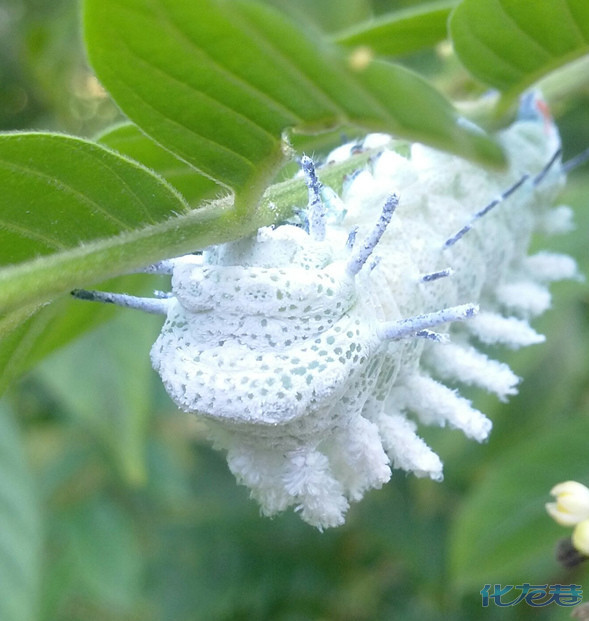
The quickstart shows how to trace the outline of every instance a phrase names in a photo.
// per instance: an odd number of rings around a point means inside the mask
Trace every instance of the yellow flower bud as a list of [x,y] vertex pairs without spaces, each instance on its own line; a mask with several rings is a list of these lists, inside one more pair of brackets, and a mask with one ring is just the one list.
[[[589,518],[589,488],[582,484],[575,481],[568,481],[554,486],[550,493],[556,497],[556,502],[546,503],[546,509],[552,518],[558,523],[564,526],[573,526],[578,524]],[[589,526],[587,532],[587,545],[589,545]]]

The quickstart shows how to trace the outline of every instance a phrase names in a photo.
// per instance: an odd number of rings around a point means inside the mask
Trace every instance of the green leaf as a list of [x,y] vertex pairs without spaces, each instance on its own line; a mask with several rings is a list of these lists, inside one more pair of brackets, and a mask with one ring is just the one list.
[[0,599],[0,618],[9,621],[35,621],[38,602],[40,578],[40,560],[41,544],[39,508],[33,483],[26,460],[21,437],[10,410],[4,404],[0,406],[0,524],[0,582],[2,595]]
[[551,500],[550,489],[557,483],[571,479],[589,482],[589,463],[587,459],[587,446],[589,435],[589,423],[584,416],[577,420],[555,423],[549,430],[543,429],[502,454],[488,470],[486,476],[476,481],[476,487],[467,499],[455,521],[451,539],[451,568],[456,588],[461,591],[478,590],[486,583],[518,584],[522,582],[545,583],[559,570],[554,555],[554,548],[559,538],[570,536],[571,532],[556,524],[547,514],[544,505]]
[[455,50],[464,66],[478,79],[504,92],[506,100],[510,100],[551,71],[589,53],[589,4],[584,0],[553,0],[541,2],[524,2],[520,0],[463,0],[451,16],[449,27]]
[[433,46],[448,37],[447,22],[452,9],[457,6],[458,0],[444,0],[425,4],[394,12],[359,25],[337,34],[334,38],[335,42],[350,47],[366,46],[376,54],[388,56],[396,56],[410,54]]
[[123,110],[145,133],[205,174],[236,191],[238,203],[250,210],[283,162],[281,135],[288,129],[311,132],[349,123],[425,142],[488,163],[501,162],[500,151],[485,138],[456,124],[456,115],[449,103],[420,77],[400,67],[374,61],[355,71],[344,52],[328,43],[318,32],[298,28],[278,12],[256,2],[216,0],[149,0],[85,0],[85,34],[89,58],[99,78]]
[[189,205],[197,208],[202,200],[214,198],[219,195],[221,188],[212,180],[199,173],[191,166],[176,157],[170,152],[160,146],[140,131],[138,127],[130,123],[126,123],[110,129],[99,136],[98,142],[141,163],[164,178],[180,192]]

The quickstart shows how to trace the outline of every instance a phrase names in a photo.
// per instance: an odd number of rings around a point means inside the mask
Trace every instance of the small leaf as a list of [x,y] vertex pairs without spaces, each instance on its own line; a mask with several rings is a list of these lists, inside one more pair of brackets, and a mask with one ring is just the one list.
[[410,54],[433,46],[448,37],[447,21],[452,10],[457,4],[459,0],[444,0],[419,5],[394,12],[336,34],[334,42],[350,47],[366,46],[377,55],[394,56]]
[[117,126],[105,132],[98,137],[98,142],[141,163],[164,178],[181,193],[186,201],[193,207],[197,207],[202,200],[216,197],[221,193],[221,189],[215,182],[201,174],[192,167],[176,157],[170,152],[160,146],[140,131],[138,127],[129,122]]
[[455,50],[464,66],[478,79],[506,93],[506,99],[512,99],[549,72],[589,52],[589,4],[584,0],[552,0],[548,2],[524,2],[520,0],[463,0],[451,16],[449,26]]
[[36,614],[39,597],[41,540],[39,510],[32,478],[29,473],[21,438],[10,411],[4,404],[0,409],[0,524],[0,582],[2,593],[0,600],[0,618],[7,621],[33,621],[37,618]]
[[546,512],[544,505],[551,500],[550,489],[559,482],[571,479],[589,482],[589,465],[587,461],[587,446],[589,435],[589,423],[584,418],[570,422],[562,422],[548,430],[542,430],[518,444],[508,453],[503,453],[483,478],[478,480],[472,494],[468,497],[455,521],[451,541],[452,572],[455,585],[460,591],[479,590],[486,583],[517,584],[523,582],[542,583],[551,578],[558,569],[554,555],[554,548],[559,538],[570,536],[570,532],[555,524]]

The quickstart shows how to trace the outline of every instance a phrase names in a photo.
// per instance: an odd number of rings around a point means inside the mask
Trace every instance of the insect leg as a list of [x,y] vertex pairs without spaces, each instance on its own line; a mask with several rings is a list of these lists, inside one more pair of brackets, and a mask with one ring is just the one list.
[[162,275],[170,275],[173,273],[174,267],[182,263],[194,266],[202,264],[203,260],[203,254],[188,254],[179,257],[163,260],[136,270],[134,273],[142,273]]
[[105,292],[93,290],[76,289],[71,292],[72,296],[78,299],[83,300],[114,304],[123,307],[131,308],[154,314],[167,314],[169,303],[169,299],[164,299],[141,297],[132,296],[127,294],[121,294]]
[[446,268],[439,271],[426,274],[421,277],[421,281],[426,282],[432,282],[441,278],[450,276],[453,272],[452,268]]
[[475,222],[482,217],[507,198],[523,185],[530,175],[526,174],[506,190],[498,197],[494,199],[479,211],[474,214],[469,223],[464,226],[454,235],[445,241],[444,248],[450,247],[462,238],[467,232],[471,230]]
[[426,329],[445,323],[464,320],[474,316],[478,311],[478,306],[471,304],[465,304],[457,306],[450,307],[434,312],[420,315],[396,321],[382,323],[379,327],[379,334],[383,340],[397,340],[416,335],[428,337],[428,335],[423,333]]
[[364,241],[363,243],[354,247],[354,251],[347,265],[347,271],[349,275],[354,276],[359,272],[379,242],[386,229],[399,202],[399,196],[393,193],[386,201],[383,207],[380,217],[373,230]]
[[551,158],[540,172],[534,177],[533,182],[534,187],[538,185],[544,178],[559,158],[561,156],[562,150],[560,147],[555,152]]
[[173,270],[173,260],[163,260],[150,265],[143,267],[136,271],[139,273],[155,274],[162,275],[167,275],[172,274]]
[[325,239],[326,223],[326,209],[321,198],[321,183],[317,176],[314,163],[310,157],[303,155],[300,160],[301,167],[303,172],[308,190],[308,194],[309,232],[312,238],[318,241],[322,241]]
[[563,174],[567,174],[572,170],[582,165],[589,160],[589,147],[583,151],[563,164],[562,163],[561,169]]

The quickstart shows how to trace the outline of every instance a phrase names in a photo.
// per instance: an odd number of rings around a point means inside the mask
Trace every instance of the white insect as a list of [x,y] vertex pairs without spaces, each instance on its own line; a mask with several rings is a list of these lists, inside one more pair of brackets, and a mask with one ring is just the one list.
[[[260,229],[256,235],[152,266],[149,270],[172,274],[172,294],[164,299],[148,299],[100,292],[76,291],[75,296],[166,314],[165,324],[151,351],[151,360],[172,399],[184,410],[207,418],[214,444],[226,451],[229,468],[259,502],[264,514],[271,515],[294,505],[304,520],[320,528],[342,525],[350,501],[358,501],[368,489],[381,487],[395,467],[437,480],[442,479],[442,462],[416,433],[416,422],[454,427],[480,442],[488,438],[491,422],[439,379],[478,385],[504,398],[515,393],[518,379],[505,364],[488,359],[473,343],[498,344],[514,348],[545,340],[528,325],[528,319],[545,311],[551,300],[545,282],[577,276],[573,259],[548,253],[527,256],[528,242],[535,229],[556,233],[570,228],[570,209],[551,206],[564,181],[558,132],[550,119],[538,112],[537,100],[529,97],[523,105],[523,117],[498,136],[510,160],[509,173],[497,174],[416,143],[408,159],[384,147],[367,168],[352,177],[341,200],[332,193],[326,209],[312,161],[306,156],[300,159],[309,191],[309,232],[290,224]],[[346,148],[339,148],[332,160],[341,160]]]

